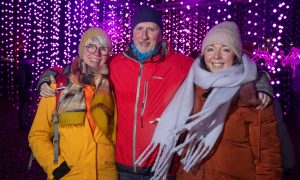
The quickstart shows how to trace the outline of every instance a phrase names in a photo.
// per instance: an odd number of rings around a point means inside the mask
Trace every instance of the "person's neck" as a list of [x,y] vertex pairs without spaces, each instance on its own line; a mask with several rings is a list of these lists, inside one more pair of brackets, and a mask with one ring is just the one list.
[[138,58],[137,60],[142,63],[153,54],[154,49],[151,50],[147,52],[143,53],[138,50],[133,42],[132,41],[131,45],[130,45],[133,52],[137,57]]

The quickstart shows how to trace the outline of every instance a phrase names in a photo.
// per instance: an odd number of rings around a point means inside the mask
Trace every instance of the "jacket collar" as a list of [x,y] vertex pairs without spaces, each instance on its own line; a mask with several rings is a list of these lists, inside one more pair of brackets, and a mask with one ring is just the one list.
[[[162,40],[157,46],[154,51],[152,55],[143,62],[146,63],[150,61],[152,62],[156,62],[163,61],[166,57],[172,53],[172,49],[171,48],[170,43],[165,40]],[[137,61],[138,61],[138,59],[137,57],[134,53],[130,45],[128,45],[126,50],[124,51],[124,55]],[[131,43],[133,43],[132,41]]]

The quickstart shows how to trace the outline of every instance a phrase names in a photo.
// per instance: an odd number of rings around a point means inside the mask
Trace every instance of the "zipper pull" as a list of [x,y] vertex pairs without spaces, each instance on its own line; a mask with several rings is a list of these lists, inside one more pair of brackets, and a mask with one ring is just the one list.
[[156,119],[148,122],[151,124],[158,123],[160,120],[160,118],[156,118]]

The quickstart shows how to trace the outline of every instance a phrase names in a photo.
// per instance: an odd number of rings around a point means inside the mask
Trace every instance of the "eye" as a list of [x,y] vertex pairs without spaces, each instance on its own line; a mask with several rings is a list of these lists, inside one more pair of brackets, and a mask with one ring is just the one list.
[[133,30],[140,31],[144,28],[140,26],[137,27]]
[[151,28],[146,29],[150,32],[153,32],[157,29]]
[[213,52],[214,50],[215,49],[211,47],[207,47],[206,50],[208,52]]
[[108,47],[100,47],[99,49],[102,51],[108,51]]
[[222,48],[222,51],[226,53],[232,52],[230,51],[232,50],[228,47],[224,47],[226,48]]
[[94,44],[88,44],[85,46],[88,52],[92,53],[96,52],[97,48],[98,47]]
[[109,48],[107,47],[99,47],[100,50],[102,55],[107,55],[109,51]]

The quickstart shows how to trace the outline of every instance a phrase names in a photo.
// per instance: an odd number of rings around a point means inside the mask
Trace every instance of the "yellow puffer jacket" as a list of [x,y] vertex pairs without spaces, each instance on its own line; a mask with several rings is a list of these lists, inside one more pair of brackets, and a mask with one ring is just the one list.
[[[63,127],[59,126],[59,155],[57,164],[53,164],[54,156],[54,150],[52,141],[53,135],[53,130],[51,126],[52,120],[52,115],[56,107],[56,97],[51,97],[45,98],[43,97],[39,104],[36,115],[29,134],[29,144],[32,150],[34,156],[38,162],[47,174],[49,180],[54,178],[52,174],[53,170],[59,166],[62,162],[66,161],[71,170],[61,179],[64,180],[101,180],[105,179],[112,180],[117,180],[117,175],[115,161],[115,150],[114,146],[115,140],[115,129],[112,137],[108,138],[104,133],[106,130],[97,126],[93,134],[91,130],[88,119],[86,117],[85,120],[84,125],[80,125],[68,127]],[[103,118],[107,118],[104,114],[103,112]],[[100,99],[94,97],[93,104],[95,99]]]

